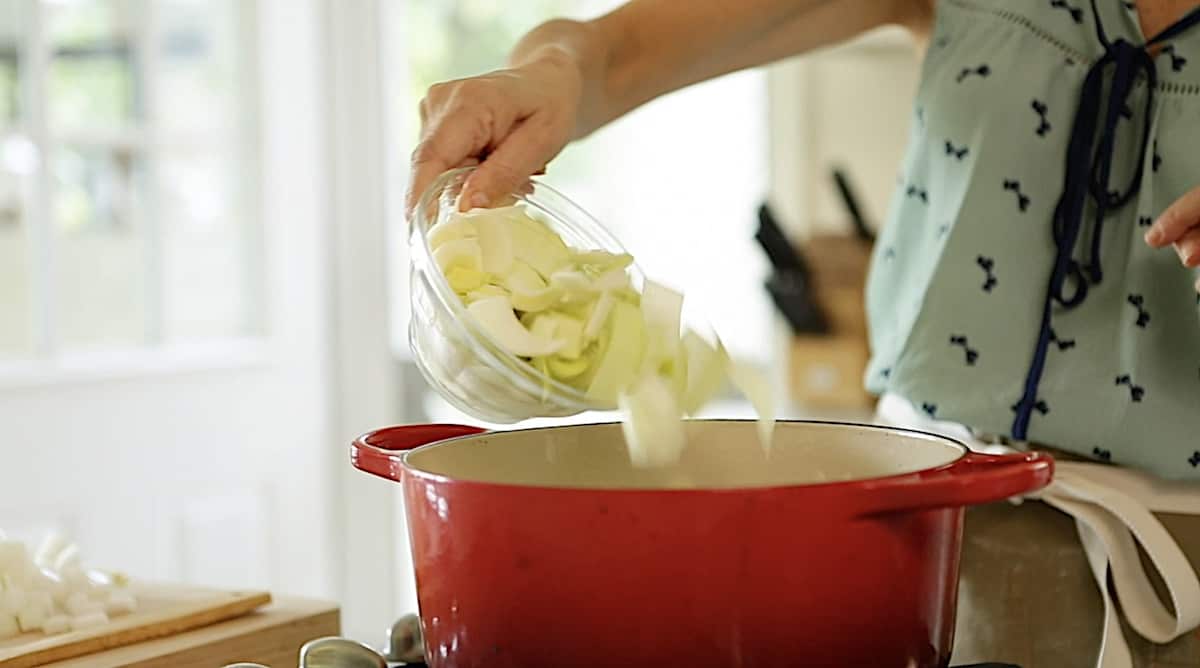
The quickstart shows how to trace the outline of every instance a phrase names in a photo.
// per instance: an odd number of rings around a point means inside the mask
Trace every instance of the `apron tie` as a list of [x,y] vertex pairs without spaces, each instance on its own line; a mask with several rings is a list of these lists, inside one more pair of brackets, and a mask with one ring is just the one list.
[[[1095,668],[1133,668],[1131,652],[1118,620],[1116,603],[1108,588],[1110,577],[1124,616],[1134,631],[1151,642],[1167,643],[1200,627],[1200,579],[1181,548],[1153,513],[1162,512],[1200,515],[1200,492],[1189,485],[1162,482],[1146,474],[1106,464],[1075,462],[1056,462],[1055,479],[1048,487],[1024,498],[1039,500],[1073,517],[1092,574],[1100,592],[1104,607],[1103,632]],[[898,395],[886,394],[878,402],[876,420],[882,424],[926,431],[954,438],[968,445],[972,451],[1004,454],[1018,451],[1010,446],[982,441],[964,426],[927,417]],[[1170,609],[1159,598],[1139,557],[1139,544],[1165,586]]]

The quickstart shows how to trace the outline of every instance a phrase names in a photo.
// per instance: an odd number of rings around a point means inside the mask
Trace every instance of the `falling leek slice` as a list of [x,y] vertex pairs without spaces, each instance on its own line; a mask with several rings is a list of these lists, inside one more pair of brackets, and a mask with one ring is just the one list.
[[666,381],[660,376],[651,374],[640,378],[628,391],[620,394],[619,407],[627,416],[622,425],[631,461],[636,467],[659,467],[671,465],[678,460],[686,443],[685,425],[682,420],[682,412],[676,396]]
[[647,326],[660,329],[671,336],[673,340],[678,340],[680,327],[683,302],[683,295],[653,281],[646,281],[642,294],[641,306],[645,315]]
[[621,391],[630,386],[636,379],[645,345],[645,327],[640,309],[626,302],[617,300],[612,309],[606,334],[607,342],[587,392],[588,397],[601,403],[610,405],[615,403]]
[[712,346],[698,334],[688,331],[682,336],[682,351],[686,360],[684,364],[686,373],[683,396],[683,410],[690,415],[695,414],[714,397],[720,392],[725,383],[724,350]]
[[642,362],[642,375],[667,371],[664,366],[674,363],[679,344],[681,313],[683,301],[681,294],[652,281],[646,281],[642,294],[641,305],[647,336],[647,343]]
[[769,381],[761,371],[744,363],[727,359],[726,369],[731,381],[751,403],[758,416],[758,427],[760,443],[765,452],[770,452],[775,421],[775,410],[773,394]]

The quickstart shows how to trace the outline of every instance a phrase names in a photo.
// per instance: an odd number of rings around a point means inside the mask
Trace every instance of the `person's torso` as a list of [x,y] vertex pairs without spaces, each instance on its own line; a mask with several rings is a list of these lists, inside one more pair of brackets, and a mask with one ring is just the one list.
[[[1089,0],[944,0],[940,1],[915,104],[910,143],[886,225],[878,241],[867,292],[873,356],[866,380],[873,390],[900,393],[932,416],[1052,445],[1094,458],[1145,468],[1167,477],[1200,479],[1200,301],[1194,284],[1200,274],[1184,267],[1170,250],[1152,250],[1141,241],[1147,225],[1181,195],[1200,185],[1200,25],[1166,41],[1152,63],[1157,80],[1151,101],[1144,69],[1117,74],[1118,63],[1106,69],[1100,88],[1084,86],[1093,64],[1106,56]],[[1094,198],[1088,197],[1083,216],[1055,216],[1064,189],[1090,188],[1090,169],[1111,162],[1110,188],[1120,191],[1134,185],[1126,203],[1114,194],[1098,225]],[[1145,43],[1132,3],[1100,0],[1100,23],[1109,42]],[[1101,137],[1107,126],[1116,138],[1109,162],[1075,149],[1077,169],[1067,178],[1071,137]],[[1114,76],[1124,76],[1130,88],[1105,126]],[[1053,273],[1070,261],[1072,279],[1062,282],[1045,315]],[[1080,102],[1093,109],[1091,134],[1077,127]],[[1085,284],[1086,295],[1074,302],[1077,281]]]

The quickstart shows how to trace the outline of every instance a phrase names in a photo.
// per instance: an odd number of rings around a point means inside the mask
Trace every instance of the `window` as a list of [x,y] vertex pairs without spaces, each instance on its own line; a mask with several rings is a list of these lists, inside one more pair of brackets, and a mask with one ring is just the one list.
[[[766,85],[764,73],[751,70],[683,90],[645,106],[581,142],[571,145],[550,165],[546,179],[598,218],[630,249],[648,275],[685,291],[690,308],[713,324],[734,353],[765,363],[775,350],[770,309],[762,284],[767,266],[754,241],[756,211],[768,188]],[[501,65],[509,49],[523,33],[552,16],[592,17],[621,3],[611,0],[542,0],[527,3],[443,2],[436,0],[409,0],[390,17],[388,41],[404,45],[389,62],[388,79],[405,82],[393,90],[390,101],[391,155],[406,159],[416,141],[419,125],[416,103],[431,83],[488,71]],[[407,261],[399,258],[393,295],[398,350],[407,350]],[[404,239],[402,216],[396,213],[397,239]]]
[[254,204],[253,118],[248,87],[247,46],[253,3],[223,0],[0,0],[0,360],[37,360],[98,351],[129,350],[248,336],[260,332]]

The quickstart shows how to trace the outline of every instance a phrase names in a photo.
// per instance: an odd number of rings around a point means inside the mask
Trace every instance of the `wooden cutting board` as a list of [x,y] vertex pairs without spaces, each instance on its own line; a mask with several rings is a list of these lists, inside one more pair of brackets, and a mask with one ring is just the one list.
[[273,595],[271,604],[242,616],[184,632],[45,665],[39,668],[216,668],[242,662],[247,662],[280,668],[298,666],[300,648],[306,643],[317,638],[341,635],[338,605],[330,602]]
[[130,590],[137,599],[138,608],[132,613],[115,617],[105,626],[52,636],[47,636],[39,632],[23,634],[0,642],[0,668],[27,668],[179,633],[247,614],[271,602],[271,595],[265,592],[235,592],[177,585],[135,583],[130,585]]

